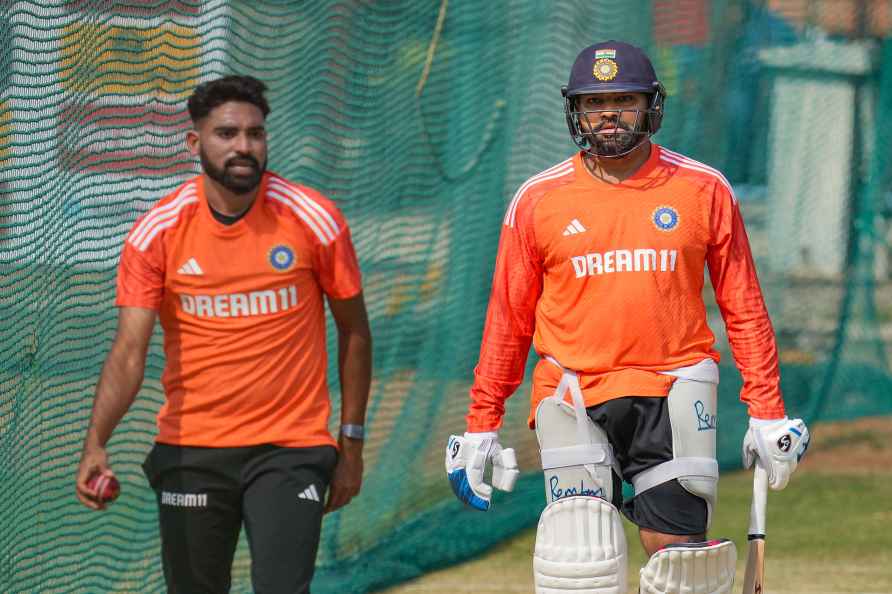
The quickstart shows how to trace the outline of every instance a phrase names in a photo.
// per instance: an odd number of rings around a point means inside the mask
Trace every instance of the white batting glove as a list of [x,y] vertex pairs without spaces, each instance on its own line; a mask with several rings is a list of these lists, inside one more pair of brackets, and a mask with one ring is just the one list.
[[[464,436],[451,435],[447,444],[445,463],[447,475],[453,490],[458,499],[477,510],[484,511],[489,510],[493,487],[505,491],[512,491],[519,473],[514,450],[502,448],[498,441],[498,434],[494,431],[480,433],[465,433]],[[484,483],[484,473],[487,461],[493,461],[492,486]]]
[[750,418],[748,430],[744,438],[742,452],[744,468],[750,468],[758,457],[759,463],[769,472],[769,486],[776,491],[785,487],[810,443],[810,436],[803,419],[783,419],[766,420]]

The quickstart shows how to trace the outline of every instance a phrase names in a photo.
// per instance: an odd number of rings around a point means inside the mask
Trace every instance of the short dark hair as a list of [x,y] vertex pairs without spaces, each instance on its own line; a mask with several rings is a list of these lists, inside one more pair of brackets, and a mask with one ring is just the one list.
[[188,109],[192,122],[196,123],[206,117],[214,108],[231,101],[244,102],[252,104],[259,108],[265,118],[270,112],[269,104],[264,96],[267,87],[263,82],[251,76],[245,75],[231,75],[202,83],[198,85],[188,100]]

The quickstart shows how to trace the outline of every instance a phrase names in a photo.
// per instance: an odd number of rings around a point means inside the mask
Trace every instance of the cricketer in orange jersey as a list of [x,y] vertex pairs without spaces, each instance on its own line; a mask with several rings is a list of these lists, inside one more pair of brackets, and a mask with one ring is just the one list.
[[[77,495],[88,508],[103,508],[86,482],[97,473],[111,476],[105,444],[134,400],[143,378],[146,353],[156,317],[162,326],[166,361],[162,378],[166,398],[158,416],[158,437],[143,467],[158,500],[164,574],[169,592],[229,592],[231,561],[244,522],[252,552],[252,579],[255,592],[309,592],[324,511],[340,508],[359,492],[362,479],[363,426],[371,375],[371,341],[357,261],[346,220],[331,200],[314,190],[267,171],[266,85],[249,76],[231,76],[198,85],[187,105],[195,128],[186,137],[188,149],[201,160],[202,174],[182,184],[136,221],[124,244],[117,284],[118,330],[98,384],[77,478]],[[338,330],[341,389],[341,430],[336,441],[329,432],[330,402],[327,381],[324,300],[328,303]]]
[[[755,457],[775,474],[774,488],[782,488],[809,442],[803,421],[787,419],[780,387],[776,342],[760,289],[741,214],[731,186],[718,170],[650,142],[662,122],[665,92],[644,52],[628,44],[611,41],[585,48],[574,62],[568,86],[562,89],[568,126],[580,152],[524,182],[510,202],[504,218],[490,301],[464,436],[451,436],[446,455],[447,474],[458,497],[476,509],[488,509],[492,489],[482,479],[486,459],[493,459],[495,487],[510,490],[517,472],[513,452],[497,442],[506,400],[520,386],[531,343],[540,357],[533,375],[530,427],[536,427],[546,478],[547,508],[540,523],[539,542],[555,535],[550,519],[569,496],[596,495],[604,504],[598,513],[610,518],[619,507],[640,530],[641,541],[651,560],[648,577],[659,582],[660,551],[669,546],[699,547],[724,559],[726,570],[717,580],[733,579],[733,542],[703,543],[715,503],[718,465],[715,459],[718,359],[701,295],[706,267],[725,323],[736,363],[745,381],[740,395],[752,418],[743,452],[750,465]],[[581,576],[570,560],[553,557],[554,547],[537,542],[536,591]],[[624,544],[585,541],[580,547],[600,546],[625,562]],[[635,498],[622,501],[621,478],[635,485]],[[794,439],[786,452],[774,445],[781,434]]]

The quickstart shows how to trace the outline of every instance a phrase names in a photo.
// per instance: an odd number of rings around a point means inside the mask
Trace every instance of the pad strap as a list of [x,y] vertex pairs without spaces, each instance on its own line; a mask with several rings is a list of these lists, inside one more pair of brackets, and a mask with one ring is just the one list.
[[612,466],[614,462],[612,448],[607,444],[585,444],[581,445],[547,449],[541,450],[542,465],[544,470],[574,466],[593,464]]
[[562,369],[562,377],[556,389],[555,395],[558,399],[563,401],[567,390],[571,395],[572,404],[576,414],[577,425],[578,443],[584,444],[589,442],[588,431],[586,424],[587,416],[584,400],[576,372],[563,367],[557,360],[550,356],[546,356],[545,359]]
[[543,469],[564,467],[581,464],[587,465],[594,464],[611,465],[618,476],[623,476],[609,444],[604,446],[590,444],[588,425],[591,421],[588,417],[584,400],[577,373],[564,367],[553,357],[547,354],[544,358],[561,369],[562,376],[554,395],[559,401],[564,401],[565,395],[569,390],[576,418],[578,443],[587,445],[547,450],[542,450]]
[[667,461],[639,473],[631,480],[637,495],[655,486],[681,477],[707,479],[718,479],[719,473],[718,463],[714,458],[683,457]]

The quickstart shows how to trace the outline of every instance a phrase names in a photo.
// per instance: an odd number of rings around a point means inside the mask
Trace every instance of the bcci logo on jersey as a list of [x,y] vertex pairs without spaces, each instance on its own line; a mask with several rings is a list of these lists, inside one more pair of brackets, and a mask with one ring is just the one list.
[[677,227],[679,220],[679,216],[676,210],[669,206],[659,206],[654,211],[652,217],[653,222],[659,230],[668,232]]
[[273,247],[269,253],[269,262],[275,270],[284,272],[292,268],[295,262],[295,257],[294,252],[289,246],[282,244]]

